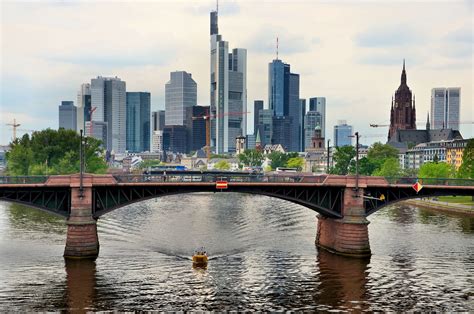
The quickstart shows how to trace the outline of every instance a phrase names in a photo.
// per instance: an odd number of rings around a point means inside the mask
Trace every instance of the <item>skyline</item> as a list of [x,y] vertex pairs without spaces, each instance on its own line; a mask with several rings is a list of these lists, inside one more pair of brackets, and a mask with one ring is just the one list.
[[[472,28],[473,6],[468,0],[451,3],[423,2],[408,4],[400,1],[380,4],[353,2],[319,3],[274,1],[284,5],[276,6],[273,2],[253,3],[246,1],[221,2],[219,6],[219,31],[233,46],[247,49],[247,106],[252,109],[254,100],[262,99],[268,109],[267,66],[276,56],[276,37],[279,37],[279,59],[291,65],[292,71],[300,75],[300,98],[326,97],[327,105],[326,135],[332,140],[332,127],[342,118],[362,135],[381,135],[377,137],[361,138],[361,143],[385,142],[388,128],[371,129],[368,123],[389,124],[391,98],[399,84],[403,59],[406,59],[407,83],[416,97],[418,128],[423,129],[431,101],[431,89],[437,87],[461,87],[461,121],[473,121]],[[20,129],[58,128],[57,108],[61,101],[75,100],[80,85],[98,76],[117,76],[127,83],[127,92],[147,91],[151,93],[152,111],[164,109],[165,84],[169,79],[169,72],[182,70],[192,74],[198,89],[198,105],[209,105],[209,12],[215,8],[215,1],[203,1],[198,4],[182,2],[99,3],[92,6],[87,2],[74,1],[63,3],[2,3],[1,112],[0,144],[7,144],[12,135],[11,127],[5,125],[15,119],[21,124]],[[473,137],[473,124],[461,124],[460,130],[464,138]],[[248,125],[253,127],[253,111],[248,116]],[[115,23],[126,16],[128,23]],[[442,19],[442,25],[432,23]]]

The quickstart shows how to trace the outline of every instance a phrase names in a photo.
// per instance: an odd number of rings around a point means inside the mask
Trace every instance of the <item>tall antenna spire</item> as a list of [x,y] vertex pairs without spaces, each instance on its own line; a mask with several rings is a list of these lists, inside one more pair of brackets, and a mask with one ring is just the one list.
[[278,54],[279,44],[279,40],[277,36],[276,43],[276,58],[278,61]]

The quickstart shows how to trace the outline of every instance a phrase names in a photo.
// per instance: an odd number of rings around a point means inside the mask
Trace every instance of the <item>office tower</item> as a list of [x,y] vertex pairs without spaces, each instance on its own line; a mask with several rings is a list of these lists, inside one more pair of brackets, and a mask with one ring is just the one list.
[[199,150],[206,146],[206,121],[208,120],[203,118],[209,115],[209,106],[195,106],[187,108],[186,119],[186,127],[188,131],[188,150],[193,151]]
[[254,103],[254,113],[253,111],[254,117],[254,134],[256,134],[257,127],[259,123],[259,111],[262,110],[263,110],[264,105],[264,101],[262,100],[255,100]]
[[152,131],[154,131],[163,130],[163,129],[165,125],[165,110],[158,110],[160,111],[156,111],[152,112]]
[[321,129],[322,121],[322,116],[320,112],[316,111],[311,111],[311,110],[306,113],[305,118],[304,126],[305,130],[304,134],[305,142],[304,146],[305,150],[310,147],[312,146],[312,138],[314,135],[314,131],[317,126],[319,126],[321,133],[321,137],[323,137],[322,134],[322,127]]
[[170,73],[170,81],[167,82],[165,86],[165,125],[185,125],[186,121],[186,108],[192,107],[197,105],[197,84],[192,78],[191,74],[184,71],[176,71]]
[[407,85],[407,78],[405,68],[405,61],[403,61],[403,67],[401,77],[401,83],[396,92],[395,93],[395,101],[392,97],[391,113],[390,118],[390,125],[388,137],[388,142],[397,130],[416,130],[416,117],[415,100],[412,96],[412,92]]
[[[274,59],[269,65],[269,87],[268,91],[269,95],[269,108],[273,110],[274,115],[277,119],[278,129],[281,131],[284,123],[285,127],[289,122],[289,133],[284,137],[273,135],[271,140],[276,144],[282,144],[288,151],[300,151],[302,142],[302,132],[300,128],[301,112],[300,108],[299,87],[299,75],[290,72],[290,65],[285,63],[278,59]],[[274,130],[276,130],[275,122],[274,124]],[[283,141],[278,143],[274,141]],[[281,117],[287,117],[284,119]]]
[[151,151],[154,153],[159,153],[163,152],[163,131],[161,130],[155,130],[153,131],[152,132],[152,142]]
[[84,130],[85,135],[85,125],[86,121],[90,121],[91,101],[91,92],[89,83],[85,83],[80,85],[81,86],[77,94],[77,132],[79,133],[80,129]]
[[217,11],[213,11],[210,16],[211,54],[210,71],[211,83],[210,88],[211,114],[215,117],[211,119],[211,137],[212,141],[211,146],[213,146],[216,153],[220,153],[235,152],[236,137],[240,135],[245,135],[247,131],[247,119],[246,115],[247,107],[247,96],[246,77],[247,53],[246,49],[233,49],[230,54],[228,41],[224,41],[218,31],[218,15]]
[[77,109],[74,105],[74,101],[62,101],[60,106],[58,107],[59,109],[59,128],[62,128],[76,131],[77,121]]
[[301,141],[300,146],[300,151],[304,151],[305,149],[305,124],[306,104],[306,100],[304,99],[300,99],[299,102],[299,136]]
[[453,88],[433,88],[431,92],[431,129],[448,129],[459,130],[460,114],[460,87],[455,87]]
[[105,146],[108,151],[117,154],[125,153],[126,147],[126,83],[117,77],[106,77],[98,76],[97,78],[91,80],[91,104],[92,110],[95,110],[91,118],[92,121],[107,122],[107,126],[106,131],[107,133]]
[[256,134],[248,134],[246,137],[246,149],[255,149],[256,145]]
[[126,148],[128,152],[141,152],[150,151],[150,143],[151,139],[150,134],[150,93],[146,92],[126,92]]
[[293,118],[289,116],[273,116],[272,121],[272,135],[271,139],[272,143],[270,144],[281,144],[286,151],[292,151],[291,148],[293,146],[291,142],[292,140],[292,125],[293,127],[292,120]]
[[346,124],[348,123],[344,120],[339,120],[337,125],[334,126],[334,146],[337,147],[352,145],[352,126]]
[[309,99],[309,111],[312,111],[319,112],[321,116],[321,123],[320,125],[321,129],[321,133],[322,139],[326,137],[325,131],[326,127],[326,98],[324,97],[314,97]]
[[175,125],[165,126],[163,130],[163,150],[167,152],[180,153],[187,153],[188,149],[187,145],[188,143],[187,138],[188,140],[187,130],[185,126]]
[[[273,111],[270,109],[263,109],[259,111],[259,117],[258,119],[259,123],[257,127],[258,132],[259,134],[261,146],[263,147],[268,144],[272,144],[273,126]],[[255,135],[257,136],[257,132]]]

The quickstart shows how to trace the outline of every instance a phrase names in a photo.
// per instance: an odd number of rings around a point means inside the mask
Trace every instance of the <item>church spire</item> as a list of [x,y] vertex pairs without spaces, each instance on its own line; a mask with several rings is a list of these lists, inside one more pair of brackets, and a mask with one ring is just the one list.
[[405,59],[403,59],[403,67],[401,77],[401,83],[402,85],[406,85],[407,81],[406,75],[405,64]]
[[426,129],[428,132],[430,129],[430,123],[429,116],[429,112],[427,112],[427,116]]

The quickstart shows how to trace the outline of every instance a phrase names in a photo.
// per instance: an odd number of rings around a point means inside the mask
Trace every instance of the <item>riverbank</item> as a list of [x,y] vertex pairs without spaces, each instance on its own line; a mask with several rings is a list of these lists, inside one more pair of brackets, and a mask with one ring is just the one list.
[[474,217],[474,205],[468,205],[459,203],[449,202],[441,200],[425,199],[412,199],[404,201],[406,203],[424,208],[441,212],[449,213],[458,214],[465,216]]

